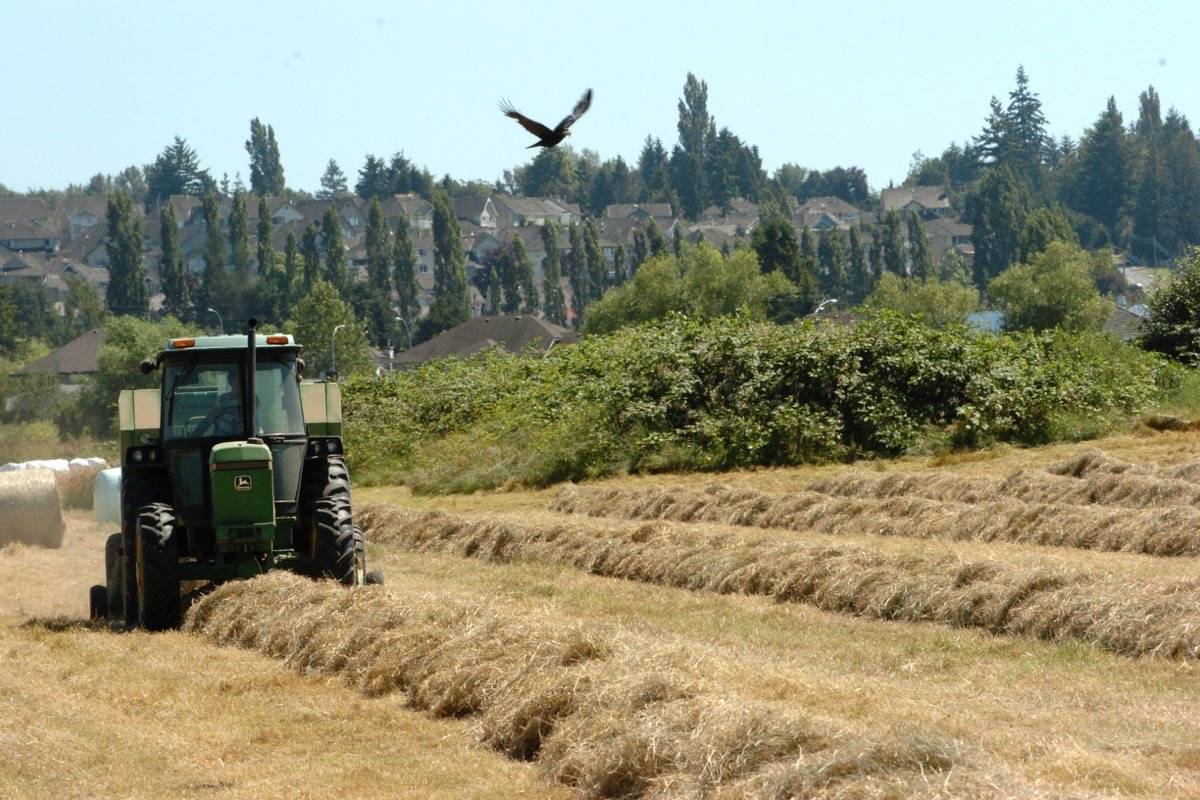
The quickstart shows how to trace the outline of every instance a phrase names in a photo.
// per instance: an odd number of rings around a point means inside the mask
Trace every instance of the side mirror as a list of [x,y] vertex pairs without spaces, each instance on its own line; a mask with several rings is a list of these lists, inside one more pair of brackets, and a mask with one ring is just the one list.
[[146,358],[140,362],[139,369],[141,373],[147,375],[155,371],[158,366],[157,360],[154,358]]

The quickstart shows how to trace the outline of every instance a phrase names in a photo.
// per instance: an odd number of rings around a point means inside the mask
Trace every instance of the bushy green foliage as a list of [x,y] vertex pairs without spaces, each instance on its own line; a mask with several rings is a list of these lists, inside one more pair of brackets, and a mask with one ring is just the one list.
[[1181,260],[1179,268],[1166,285],[1155,293],[1150,301],[1150,316],[1145,325],[1145,334],[1141,342],[1148,349],[1163,353],[1184,363],[1194,366],[1200,362],[1200,248],[1193,248],[1187,257]]
[[1092,278],[1091,257],[1076,245],[1056,240],[1043,251],[1031,257],[1028,263],[1014,265],[989,283],[988,292],[995,306],[1005,313],[1005,327],[1011,330],[1029,329],[1042,330],[1059,327],[1071,330],[1097,330],[1109,312],[1109,305],[1099,294]]
[[917,278],[901,278],[890,272],[885,272],[876,287],[866,299],[864,304],[869,308],[877,310],[888,310],[907,315],[914,315],[933,327],[943,328],[949,325],[962,324],[968,314],[979,307],[979,294],[974,288],[954,280],[942,281],[935,277],[924,280]]
[[336,325],[345,325],[337,334],[337,367],[340,374],[346,375],[370,370],[372,365],[364,322],[357,318],[351,306],[344,302],[333,285],[319,279],[313,287],[296,305],[292,319],[287,324],[285,329],[294,335],[296,342],[304,346],[303,357],[306,363],[306,374],[315,376],[331,368],[332,339]]
[[680,257],[662,255],[650,258],[629,282],[606,293],[603,298],[588,307],[585,318],[587,333],[607,333],[626,325],[661,319],[671,312],[680,312],[696,318],[708,318],[742,312],[755,319],[765,319],[771,299],[789,291],[790,284],[781,272],[761,273],[754,251],[742,249],[725,256],[704,242],[695,246],[683,245]]
[[810,322],[784,327],[731,316],[703,322],[674,315],[661,323],[628,328],[553,350],[547,359],[528,359],[495,353],[466,361],[446,360],[380,379],[356,378],[345,387],[344,404],[348,453],[360,481],[404,481],[420,492],[458,492],[516,483],[538,485],[629,470],[716,469],[898,454],[936,437],[969,446],[996,440],[1037,443],[1072,434],[1068,422],[1081,416],[1097,418],[1142,410],[1179,382],[1180,371],[1158,357],[1095,335],[1065,333],[976,336],[961,328],[938,330],[886,313],[849,329]]

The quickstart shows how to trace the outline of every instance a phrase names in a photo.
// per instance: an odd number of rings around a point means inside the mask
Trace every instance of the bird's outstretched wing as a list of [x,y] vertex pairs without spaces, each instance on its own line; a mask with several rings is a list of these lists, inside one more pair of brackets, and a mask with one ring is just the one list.
[[530,133],[542,139],[553,136],[554,132],[544,125],[523,115],[518,111],[506,100],[502,100],[499,105],[500,109],[506,116],[515,120]]
[[558,125],[555,130],[556,133],[565,133],[575,121],[585,113],[590,108],[593,94],[592,89],[589,88],[577,103],[570,114],[563,119]]

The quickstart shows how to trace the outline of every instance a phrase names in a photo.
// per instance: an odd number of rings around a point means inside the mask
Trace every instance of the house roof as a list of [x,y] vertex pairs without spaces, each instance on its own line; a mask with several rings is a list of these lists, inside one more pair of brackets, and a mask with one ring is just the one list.
[[1114,306],[1107,319],[1102,326],[1102,331],[1112,335],[1125,342],[1135,339],[1143,333],[1142,327],[1144,320],[1138,315],[1118,306]]
[[943,186],[914,186],[883,189],[881,193],[881,203],[884,211],[901,210],[913,203],[928,209],[948,208],[950,204],[948,189]]
[[797,208],[795,213],[800,215],[825,212],[837,216],[861,214],[861,209],[836,196],[811,197]]
[[98,358],[105,339],[102,329],[93,329],[72,340],[58,349],[17,371],[17,375],[49,374],[66,375],[98,372]]
[[463,358],[493,347],[501,347],[512,353],[523,353],[529,349],[542,353],[554,343],[572,343],[578,340],[578,333],[530,315],[505,315],[473,318],[441,333],[429,340],[395,356],[394,363],[401,365],[414,365],[438,358],[451,357]]
[[922,222],[928,236],[937,235],[955,237],[967,237],[971,236],[973,229],[971,225],[938,217]]
[[662,218],[669,218],[674,216],[673,211],[669,203],[633,203],[629,204],[613,204],[606,207],[603,212],[602,216],[607,219],[618,220],[632,217],[636,212],[641,211],[651,217]]

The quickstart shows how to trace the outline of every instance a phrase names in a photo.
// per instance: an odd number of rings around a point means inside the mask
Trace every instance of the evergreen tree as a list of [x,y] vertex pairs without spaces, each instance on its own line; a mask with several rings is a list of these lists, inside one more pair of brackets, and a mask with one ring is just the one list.
[[643,202],[670,202],[671,198],[670,176],[668,171],[669,157],[661,141],[648,135],[638,160],[637,172],[642,188],[639,200]]
[[1121,209],[1127,200],[1132,183],[1132,168],[1130,154],[1122,116],[1116,106],[1114,98],[1110,97],[1105,110],[1094,125],[1087,130],[1080,142],[1073,179],[1065,190],[1069,206],[1088,215],[1107,227],[1111,236],[1116,229]]
[[393,247],[393,281],[397,294],[397,309],[401,317],[411,326],[416,324],[420,313],[419,298],[419,289],[416,277],[417,257],[410,238],[408,218],[402,211],[397,217]]
[[106,293],[106,302],[110,311],[115,314],[142,317],[148,312],[149,300],[142,254],[142,241],[141,226],[133,211],[131,198],[123,192],[117,191],[109,196],[107,208],[107,236],[106,243],[109,261],[109,282]]
[[257,242],[256,253],[258,274],[264,275],[275,266],[275,253],[272,242],[273,230],[268,200],[264,197],[259,200],[257,228],[256,232]]
[[645,234],[639,226],[633,230],[633,267],[632,271],[635,275],[638,268],[648,257],[648,246]]
[[1176,241],[1169,246],[1179,251],[1185,246],[1200,243],[1200,148],[1187,119],[1173,109],[1168,112],[1164,125],[1163,140],[1163,156],[1167,185],[1169,228],[1175,235]]
[[325,257],[325,279],[336,288],[344,299],[349,299],[351,291],[351,280],[346,261],[346,249],[342,237],[340,216],[335,205],[330,203],[323,215],[321,229],[322,245]]
[[1007,132],[1011,139],[1006,148],[1006,163],[1017,172],[1036,185],[1040,185],[1040,168],[1050,140],[1046,130],[1046,120],[1041,110],[1041,103],[1037,95],[1029,90],[1027,74],[1021,65],[1016,74],[1016,87],[1009,95],[1009,103],[1006,110]]
[[250,274],[251,261],[248,230],[248,218],[244,195],[240,192],[235,192],[233,198],[229,224],[232,259],[234,273],[240,284],[248,282]]
[[285,188],[284,174],[279,151],[272,126],[263,124],[256,116],[250,123],[251,131],[250,139],[245,142],[245,148],[250,157],[250,178],[252,191],[260,196],[269,195],[282,195]]
[[209,190],[203,197],[203,214],[206,231],[206,241],[203,253],[205,265],[203,276],[202,291],[203,306],[218,305],[228,309],[227,301],[228,281],[226,277],[225,244],[221,229],[219,203],[215,192]]
[[1168,252],[1164,245],[1169,246],[1176,238],[1172,228],[1173,216],[1170,212],[1169,182],[1162,151],[1162,138],[1160,132],[1150,132],[1145,135],[1141,154],[1140,175],[1136,192],[1132,216],[1133,227],[1130,245],[1132,252],[1151,261],[1157,266],[1161,254]]
[[583,312],[587,305],[589,300],[587,266],[583,240],[577,224],[572,223],[569,228],[568,278],[572,296],[572,307],[574,311],[575,322],[577,326],[581,323]]
[[992,278],[999,274],[1018,258],[1021,238],[1030,209],[1031,203],[1026,185],[1007,167],[999,167],[989,172],[966,197],[964,219],[973,226],[971,239],[975,249],[974,262],[974,274],[977,287],[984,291]]
[[850,298],[850,302],[856,304],[861,302],[873,288],[872,278],[868,271],[860,231],[857,226],[851,226],[849,236],[849,245],[850,249],[847,282],[847,292]]
[[974,139],[974,150],[983,162],[994,165],[1007,163],[1009,159],[1008,147],[1012,136],[1009,127],[1009,119],[999,99],[993,96],[989,101],[990,111],[981,134]]
[[667,242],[655,220],[651,217],[645,230],[647,246],[649,251],[649,256],[654,257],[666,254],[668,249]]
[[539,310],[540,300],[535,283],[532,265],[522,238],[515,234],[511,246],[511,264],[519,285],[522,299],[521,312],[527,314],[537,314]]
[[818,248],[818,256],[822,290],[827,297],[844,297],[847,287],[844,250],[840,231],[823,230],[819,235]]
[[368,155],[363,166],[359,171],[359,179],[355,187],[355,193],[366,200],[375,197],[385,197],[391,194],[391,176],[386,163],[382,160],[372,155]]
[[347,177],[335,160],[331,157],[320,180],[321,189],[314,195],[318,199],[336,199],[348,195]]
[[160,215],[160,237],[162,252],[159,270],[162,290],[164,294],[164,310],[169,314],[181,319],[186,319],[191,311],[190,293],[184,270],[184,266],[179,241],[177,219],[171,204],[167,203],[162,208]]
[[433,224],[435,266],[433,299],[428,320],[428,330],[433,334],[465,322],[471,315],[471,306],[465,271],[465,260],[459,228],[449,197],[441,190],[435,190],[433,194],[434,217]]
[[908,215],[907,226],[911,264],[911,277],[922,280],[926,280],[933,275],[933,265],[928,240],[923,223],[916,213],[910,212]]
[[390,292],[390,275],[391,249],[388,239],[388,232],[385,218],[378,198],[373,198],[369,208],[365,239],[368,283],[375,290],[386,294]]
[[321,279],[321,273],[319,239],[320,229],[315,221],[305,227],[303,231],[300,246],[300,253],[303,264],[300,295],[303,296],[308,294],[317,281]]
[[165,201],[174,195],[202,195],[214,182],[207,171],[200,168],[195,150],[188,145],[185,139],[175,136],[172,144],[167,146],[156,158],[154,163],[144,168],[146,188],[146,204],[148,208]]
[[585,222],[583,239],[586,262],[588,293],[589,302],[598,299],[603,295],[607,282],[607,263],[599,244],[599,236],[598,227],[594,218],[589,217]]
[[1044,207],[1036,209],[1027,216],[1020,238],[1020,245],[1016,260],[1022,263],[1031,263],[1034,256],[1046,249],[1051,242],[1059,241],[1078,246],[1076,234],[1060,208],[1055,206],[1048,208]]
[[884,266],[887,270],[900,277],[906,277],[906,256],[903,238],[901,231],[901,219],[897,211],[893,210],[886,213],[884,217],[882,235],[882,253]]
[[802,269],[799,243],[792,220],[776,214],[763,219],[751,234],[751,245],[756,253],[761,271],[766,274],[778,271],[795,284],[798,280]]
[[543,315],[549,321],[560,326],[566,324],[566,310],[561,283],[561,274],[558,238],[558,226],[551,220],[547,220],[541,229],[543,245],[546,254],[543,260]]

